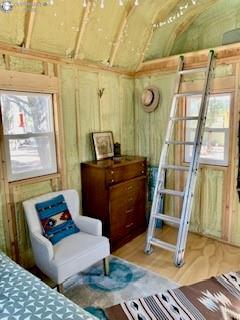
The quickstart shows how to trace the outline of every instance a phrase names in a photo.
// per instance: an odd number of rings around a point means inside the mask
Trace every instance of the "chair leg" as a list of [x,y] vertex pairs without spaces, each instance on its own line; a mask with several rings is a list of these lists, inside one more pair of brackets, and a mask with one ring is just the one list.
[[107,257],[103,259],[104,274],[106,276],[110,275],[109,274],[109,257]]
[[63,294],[64,290],[63,284],[58,284],[57,287],[57,291],[62,294]]

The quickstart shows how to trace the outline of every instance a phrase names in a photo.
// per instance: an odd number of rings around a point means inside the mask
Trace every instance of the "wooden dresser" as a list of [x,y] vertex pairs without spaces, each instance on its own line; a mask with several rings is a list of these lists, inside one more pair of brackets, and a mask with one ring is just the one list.
[[146,158],[135,156],[123,156],[118,162],[111,159],[87,162],[81,164],[82,185],[82,202],[84,215],[100,219],[103,224],[103,235],[109,237],[112,251],[118,248],[141,233],[146,229],[146,175],[147,171],[146,162]]

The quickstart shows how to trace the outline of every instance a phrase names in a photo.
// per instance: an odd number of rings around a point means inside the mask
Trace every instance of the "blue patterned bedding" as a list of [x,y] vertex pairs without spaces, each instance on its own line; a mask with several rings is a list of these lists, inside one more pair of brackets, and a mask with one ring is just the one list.
[[50,288],[34,276],[14,262],[4,254],[0,252],[0,319],[9,320],[39,320],[43,319],[56,320],[96,320],[96,318],[85,311],[66,298]]

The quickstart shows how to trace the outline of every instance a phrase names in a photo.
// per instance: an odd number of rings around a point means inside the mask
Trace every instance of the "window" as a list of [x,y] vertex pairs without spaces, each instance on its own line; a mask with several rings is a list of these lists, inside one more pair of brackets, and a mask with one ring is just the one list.
[[[217,94],[211,96],[209,100],[209,104],[206,123],[205,128],[200,156],[200,163],[216,165],[228,166],[229,133],[229,124],[231,100],[231,94]],[[187,97],[186,110],[186,116],[198,116],[200,106],[201,102],[201,96],[195,96]],[[185,140],[188,141],[192,141],[194,140],[197,121],[192,120],[190,121],[186,121]],[[190,162],[192,155],[193,146],[185,146],[185,161]]]
[[12,92],[6,92],[0,91],[0,100],[5,150],[6,155],[8,179],[10,181],[14,181],[53,173],[57,172],[56,152],[55,143],[55,138],[53,120],[53,113],[52,96],[47,94]]

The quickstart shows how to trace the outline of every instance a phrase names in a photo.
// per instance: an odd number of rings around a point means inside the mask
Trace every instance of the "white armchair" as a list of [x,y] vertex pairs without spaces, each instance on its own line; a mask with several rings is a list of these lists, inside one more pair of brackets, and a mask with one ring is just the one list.
[[[102,236],[102,224],[100,220],[95,219],[88,217],[79,215],[79,197],[76,190],[63,190],[65,191],[54,192],[24,201],[23,205],[29,229],[31,243],[36,264],[40,270],[56,283],[60,292],[64,289],[62,285],[65,280],[75,274],[82,271],[100,260],[104,259],[104,271],[106,276],[109,272],[108,261],[108,257],[110,254],[110,247],[108,238]],[[44,236],[40,220],[34,204],[36,204],[48,200],[61,194],[64,196],[66,202],[74,222],[81,231],[63,239],[54,245]]]

